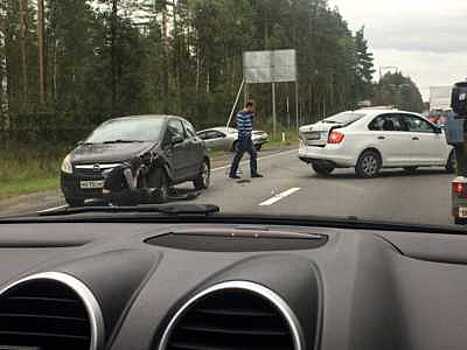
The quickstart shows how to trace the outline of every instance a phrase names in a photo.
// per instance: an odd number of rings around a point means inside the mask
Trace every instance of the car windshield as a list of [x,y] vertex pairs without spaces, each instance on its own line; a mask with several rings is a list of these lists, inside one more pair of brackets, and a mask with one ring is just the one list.
[[126,119],[117,119],[105,123],[99,127],[86,139],[85,143],[100,143],[123,142],[144,142],[148,141],[151,142],[159,140],[164,123],[164,119],[160,118],[138,118],[130,119],[124,118]]
[[331,117],[327,118],[323,120],[323,123],[334,124],[348,125],[360,119],[366,115],[363,113],[353,113],[343,112],[345,113],[340,113]]
[[0,6],[0,217],[31,214],[55,208],[125,207],[141,204],[213,204],[224,214],[317,217],[467,228],[467,154],[464,150],[464,120],[467,116],[467,42],[465,38],[467,1],[401,0],[76,0],[4,0]]

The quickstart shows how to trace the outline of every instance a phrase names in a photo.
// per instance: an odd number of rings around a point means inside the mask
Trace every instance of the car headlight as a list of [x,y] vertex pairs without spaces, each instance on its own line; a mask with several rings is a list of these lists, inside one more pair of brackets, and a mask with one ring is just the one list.
[[64,159],[61,166],[61,171],[68,174],[72,174],[73,173],[73,169],[70,158],[71,158],[70,155],[67,155]]

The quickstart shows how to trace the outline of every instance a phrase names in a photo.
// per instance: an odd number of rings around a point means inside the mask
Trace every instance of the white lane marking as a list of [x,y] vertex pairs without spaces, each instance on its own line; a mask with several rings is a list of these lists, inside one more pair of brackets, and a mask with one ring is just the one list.
[[270,206],[287,197],[291,195],[300,190],[302,189],[297,187],[296,188],[292,188],[276,195],[263,202],[258,205],[260,206]]
[[40,214],[42,213],[46,213],[51,212],[56,210],[60,210],[63,209],[68,208],[68,205],[63,205],[59,206],[51,208],[46,209],[44,210],[38,211],[36,212]]
[[[295,149],[293,150],[275,153],[274,154],[262,157],[259,157],[258,160],[263,160],[268,159],[282,155],[290,154],[293,153],[297,153],[298,155],[298,151]],[[211,171],[213,172],[221,170],[226,170],[224,169],[230,168],[231,164],[229,164],[224,166],[212,169]],[[248,160],[249,159],[245,160],[240,163],[241,165],[246,164],[250,161]]]

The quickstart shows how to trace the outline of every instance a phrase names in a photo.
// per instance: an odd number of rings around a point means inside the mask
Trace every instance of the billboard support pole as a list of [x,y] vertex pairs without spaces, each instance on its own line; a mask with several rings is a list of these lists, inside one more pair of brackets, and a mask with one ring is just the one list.
[[295,83],[295,103],[296,121],[296,126],[298,130],[300,126],[299,107],[299,91],[298,80],[296,80]]
[[230,124],[234,114],[239,100],[241,95],[241,93],[245,85],[245,80],[242,80],[241,84],[239,89],[233,106],[227,123],[226,126],[228,128]]
[[273,138],[275,138],[277,134],[277,124],[276,105],[276,90],[275,88],[276,86],[274,82],[272,84],[272,104],[273,122]]

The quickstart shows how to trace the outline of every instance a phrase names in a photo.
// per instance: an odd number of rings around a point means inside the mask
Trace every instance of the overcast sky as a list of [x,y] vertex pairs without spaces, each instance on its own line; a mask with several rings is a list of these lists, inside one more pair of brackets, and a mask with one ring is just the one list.
[[377,69],[381,66],[397,66],[404,74],[409,75],[417,83],[427,101],[430,86],[450,85],[467,77],[467,0],[328,0],[331,6],[336,5],[353,30],[365,25],[370,47],[375,56],[375,64]]

